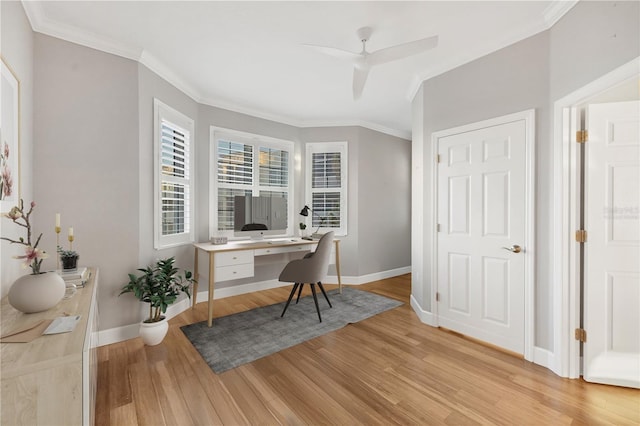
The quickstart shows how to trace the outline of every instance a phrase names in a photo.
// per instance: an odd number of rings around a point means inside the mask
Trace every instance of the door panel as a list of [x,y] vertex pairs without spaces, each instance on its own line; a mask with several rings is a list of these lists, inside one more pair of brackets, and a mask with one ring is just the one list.
[[590,105],[587,114],[589,137],[586,143],[585,222],[588,238],[585,244],[584,309],[584,327],[587,332],[587,340],[584,344],[584,377],[587,381],[640,388],[640,172],[640,102],[614,103]]
[[441,229],[437,236],[438,278],[437,286],[440,299],[438,306],[439,325],[518,353],[524,353],[524,264],[525,252],[515,253],[502,248],[517,245],[524,246],[525,227],[526,120],[515,120],[504,124],[496,125],[438,138],[438,152],[441,158],[438,169],[438,216]]

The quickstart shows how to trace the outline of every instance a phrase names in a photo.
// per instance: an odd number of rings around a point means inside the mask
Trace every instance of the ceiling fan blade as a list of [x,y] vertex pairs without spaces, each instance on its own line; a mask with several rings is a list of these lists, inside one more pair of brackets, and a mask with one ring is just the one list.
[[378,50],[368,55],[367,60],[370,65],[376,65],[400,59],[421,53],[437,46],[438,42],[438,36],[434,36],[426,38]]
[[364,86],[368,77],[369,69],[363,69],[355,67],[354,66],[353,83],[353,96],[354,100],[358,100],[361,96],[363,91]]
[[357,58],[360,54],[332,47],[330,47],[308,44],[303,44],[303,46],[309,47],[316,50],[320,52],[331,56],[338,57],[353,59]]

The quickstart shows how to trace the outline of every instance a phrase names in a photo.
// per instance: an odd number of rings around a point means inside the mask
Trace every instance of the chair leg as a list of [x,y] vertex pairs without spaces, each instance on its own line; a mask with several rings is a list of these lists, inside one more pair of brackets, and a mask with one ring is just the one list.
[[330,307],[331,309],[332,307],[332,305],[324,288],[321,282],[319,282],[317,283],[322,292]]
[[291,301],[296,290],[300,284],[299,283],[295,283],[290,294],[285,306],[281,315],[281,317],[283,317]]
[[318,303],[315,287],[315,284],[312,283],[310,284],[314,301],[320,322],[322,322],[322,320]]
[[296,301],[296,304],[298,304],[300,297],[304,284],[305,283],[300,283],[299,290],[298,288],[298,293]]

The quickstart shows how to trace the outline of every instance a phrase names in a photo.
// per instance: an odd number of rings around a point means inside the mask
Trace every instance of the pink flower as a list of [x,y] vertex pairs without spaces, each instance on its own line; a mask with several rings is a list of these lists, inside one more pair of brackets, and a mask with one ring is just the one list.
[[10,151],[9,150],[9,146],[5,141],[4,146],[4,158],[5,160],[9,158]]
[[11,173],[11,171],[8,165],[5,165],[2,169],[1,175],[2,177],[2,181],[4,182],[3,189],[3,193],[4,197],[9,197],[12,193],[12,187],[13,183]]
[[34,248],[30,246],[27,246],[25,252],[26,254],[22,256],[14,256],[15,259],[24,259],[23,269],[33,265],[32,263],[36,262],[40,259],[44,259],[48,257],[48,254],[38,248]]
[[19,207],[15,206],[5,215],[10,219],[15,220],[21,217],[22,215],[22,213]]

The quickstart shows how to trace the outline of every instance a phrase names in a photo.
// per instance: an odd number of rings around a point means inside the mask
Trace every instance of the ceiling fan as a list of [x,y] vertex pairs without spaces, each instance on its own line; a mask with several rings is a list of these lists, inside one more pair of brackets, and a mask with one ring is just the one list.
[[306,44],[304,44],[328,55],[339,57],[345,57],[353,60],[354,67],[353,82],[353,98],[357,101],[361,96],[370,70],[373,66],[401,59],[421,53],[437,46],[438,42],[438,36],[434,36],[400,44],[371,52],[366,52],[366,44],[370,37],[373,31],[371,27],[359,28],[356,33],[362,44],[362,52],[356,53],[336,48]]

